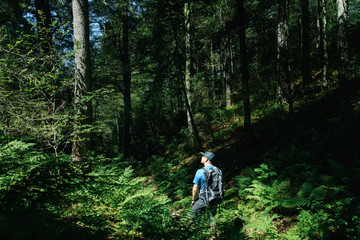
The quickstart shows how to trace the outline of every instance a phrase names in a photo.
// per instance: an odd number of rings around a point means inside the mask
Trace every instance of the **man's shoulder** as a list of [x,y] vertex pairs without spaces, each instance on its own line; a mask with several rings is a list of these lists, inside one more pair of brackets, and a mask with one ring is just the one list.
[[219,175],[222,175],[222,173],[221,169],[213,165],[209,166],[208,168],[205,168],[209,171],[217,171],[221,174]]
[[[209,169],[214,170],[220,170],[221,172],[220,168],[217,167],[213,165],[208,166],[204,167],[208,170],[211,170]],[[203,169],[204,169],[204,168],[203,167]]]
[[217,167],[213,165],[209,165],[211,166],[206,166],[201,168],[197,170],[196,174],[202,174],[207,171],[212,170],[217,170],[221,173],[223,172]]
[[201,184],[202,179],[204,178],[204,174],[205,170],[203,169],[198,169],[196,172],[193,182],[193,183],[197,184]]

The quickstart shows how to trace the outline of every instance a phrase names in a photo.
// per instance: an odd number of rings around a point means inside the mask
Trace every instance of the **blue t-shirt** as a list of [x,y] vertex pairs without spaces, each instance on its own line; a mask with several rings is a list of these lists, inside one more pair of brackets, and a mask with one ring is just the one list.
[[[205,183],[205,178],[204,174],[205,170],[202,168],[200,169],[198,169],[196,173],[194,178],[193,183],[198,185],[199,187],[200,185],[200,192],[203,188]],[[205,168],[210,169],[212,169],[216,167],[212,165],[208,165],[206,166],[205,167]],[[222,174],[222,173],[220,169],[219,169],[221,176]]]

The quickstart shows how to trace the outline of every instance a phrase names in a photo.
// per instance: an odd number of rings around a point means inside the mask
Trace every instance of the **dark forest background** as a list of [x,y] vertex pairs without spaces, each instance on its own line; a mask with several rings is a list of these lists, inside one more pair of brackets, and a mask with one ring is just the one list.
[[[332,239],[358,239],[360,222],[359,188],[360,180],[360,88],[360,2],[356,0],[278,0],[274,1],[218,0],[141,0],[137,1],[95,0],[2,0],[0,7],[0,239]],[[212,151],[216,155],[214,162],[224,173],[226,194],[216,218],[216,228],[210,228],[206,215],[193,225],[189,220],[192,180],[200,165],[201,151]]]

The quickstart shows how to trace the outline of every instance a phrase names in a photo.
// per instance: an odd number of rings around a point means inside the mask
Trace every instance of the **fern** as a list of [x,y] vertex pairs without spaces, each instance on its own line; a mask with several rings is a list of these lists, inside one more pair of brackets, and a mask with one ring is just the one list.
[[[150,231],[163,232],[162,227],[170,216],[169,211],[166,206],[170,202],[169,198],[159,193],[155,186],[145,184],[146,177],[134,177],[134,170],[130,167],[124,168],[115,163],[111,165],[104,165],[99,163],[89,175],[89,178],[83,186],[68,195],[71,200],[71,207],[62,212],[62,215],[77,219],[76,221],[83,226],[100,229],[110,229],[114,236],[119,237],[116,233],[121,233],[126,234],[120,238],[132,238],[132,236],[139,234],[145,234]],[[158,221],[150,222],[143,218],[145,217],[157,219]]]
[[258,180],[253,180],[252,184],[247,188],[243,191],[249,193],[246,198],[252,200],[258,201],[260,205],[268,211],[269,211],[279,206],[287,207],[287,201],[290,197],[288,192],[289,184],[288,180],[281,181],[275,180],[271,185],[267,185],[262,182]]

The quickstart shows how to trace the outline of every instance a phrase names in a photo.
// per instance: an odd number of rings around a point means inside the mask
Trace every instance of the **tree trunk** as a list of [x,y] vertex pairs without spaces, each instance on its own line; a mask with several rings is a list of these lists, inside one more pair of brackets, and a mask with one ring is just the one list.
[[244,127],[246,131],[250,132],[251,120],[251,112],[249,96],[249,80],[248,61],[248,57],[245,31],[246,29],[246,13],[244,7],[244,0],[238,0],[237,5],[237,9],[239,21],[239,27],[240,49],[240,59],[241,65],[242,87],[243,98],[244,110]]
[[187,111],[187,121],[190,134],[193,135],[193,127],[191,119],[191,92],[190,71],[191,62],[190,57],[190,47],[191,49],[190,42],[190,3],[186,2],[184,8],[185,28],[185,80],[185,97],[187,104],[188,105],[185,105],[190,107],[186,107]]
[[339,63],[339,73],[338,78],[340,87],[343,88],[348,84],[348,70],[347,66],[349,61],[348,58],[348,49],[347,30],[348,8],[348,0],[337,0],[337,9],[338,31],[338,41]]
[[310,65],[310,36],[309,31],[310,19],[309,14],[310,16],[309,9],[309,0],[302,0],[301,2],[300,0],[301,8],[301,62],[302,82],[303,86],[305,86],[309,84],[311,80]]
[[190,54],[191,50],[190,41],[190,3],[186,2],[184,6],[185,33],[185,89],[184,94],[186,107],[187,117],[188,128],[190,133],[191,138],[199,148],[200,149],[202,149],[202,142],[200,138],[195,124],[193,119],[192,112],[192,106],[191,108],[192,102],[191,87],[190,74],[191,58]]
[[189,103],[186,93],[185,94],[185,100],[186,108],[189,113],[190,123],[193,127],[193,135],[191,137],[192,141],[196,141],[194,142],[197,149],[203,151],[202,142],[200,137],[196,126],[194,121],[191,109]]
[[131,129],[132,114],[131,113],[131,70],[129,52],[129,4],[127,0],[125,8],[123,11],[123,20],[122,51],[122,60],[123,74],[124,94],[124,121],[123,140],[123,144],[124,158],[129,158],[130,156]]
[[290,113],[294,112],[293,111],[293,105],[291,93],[290,80],[288,58],[288,29],[287,14],[288,0],[279,0],[278,11],[277,49],[277,70],[278,86],[277,97],[280,102],[284,102],[284,99],[288,104]]
[[75,57],[75,73],[74,94],[75,112],[76,110],[74,133],[74,141],[72,147],[72,152],[71,156],[73,161],[81,161],[86,160],[86,155],[89,148],[90,138],[90,134],[83,129],[92,122],[91,116],[92,112],[90,100],[85,103],[82,100],[87,93],[91,90],[91,69],[90,52],[89,29],[88,0],[72,0],[73,17],[73,22]]
[[327,45],[327,37],[326,30],[327,26],[326,13],[326,0],[318,0],[318,19],[317,23],[319,35],[318,33],[317,50],[317,51],[321,60],[322,68],[322,87],[327,87],[328,83],[327,82],[328,60]]
[[231,49],[230,38],[230,34],[225,28],[225,33],[222,40],[221,49],[222,61],[221,59],[222,65],[222,74],[224,87],[225,97],[225,105],[226,107],[230,107],[232,106],[232,102],[231,73]]
[[213,77],[211,83],[211,88],[209,92],[209,96],[210,102],[214,107],[216,100],[216,94],[215,92],[217,75],[216,70],[216,63],[214,51],[214,44],[212,39],[211,43],[210,56],[211,67],[210,67],[212,74]]

